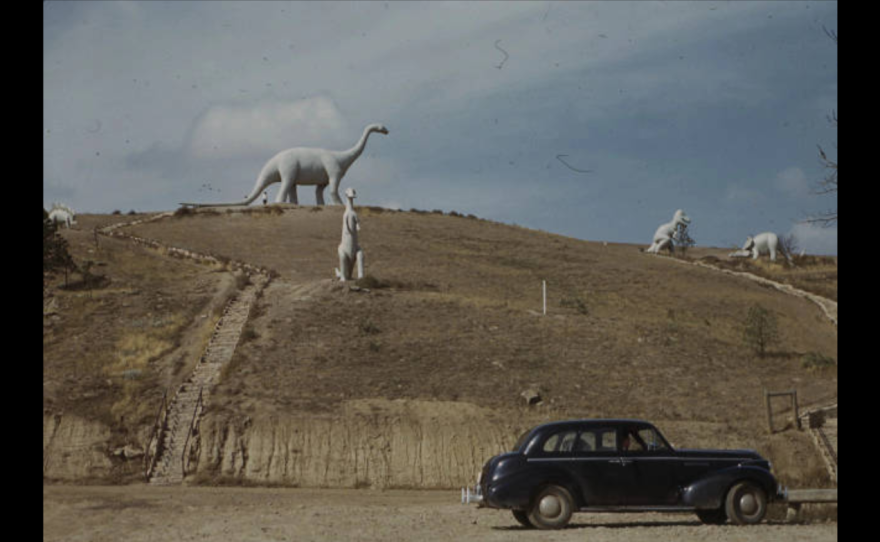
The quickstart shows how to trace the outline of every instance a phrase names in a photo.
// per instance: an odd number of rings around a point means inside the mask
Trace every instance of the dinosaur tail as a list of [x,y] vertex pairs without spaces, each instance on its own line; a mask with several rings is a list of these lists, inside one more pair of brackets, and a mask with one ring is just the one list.
[[251,193],[242,200],[234,202],[218,203],[197,203],[181,202],[180,206],[199,207],[219,207],[242,206],[247,206],[258,198],[261,193],[272,183],[280,181],[280,178],[275,170],[265,167],[260,174]]

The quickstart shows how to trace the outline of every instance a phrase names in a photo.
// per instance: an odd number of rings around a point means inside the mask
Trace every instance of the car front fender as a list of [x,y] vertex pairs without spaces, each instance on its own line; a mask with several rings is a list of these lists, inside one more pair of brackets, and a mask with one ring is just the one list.
[[777,482],[774,476],[763,468],[751,466],[737,466],[712,473],[695,481],[683,488],[682,497],[682,503],[686,506],[690,506],[700,509],[716,509],[722,507],[728,490],[736,483],[742,481],[751,481],[763,489],[767,495],[768,499],[773,499],[776,494]]

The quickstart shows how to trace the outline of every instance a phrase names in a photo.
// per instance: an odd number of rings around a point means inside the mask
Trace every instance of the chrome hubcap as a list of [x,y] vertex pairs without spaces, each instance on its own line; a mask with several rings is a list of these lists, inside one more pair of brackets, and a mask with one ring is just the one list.
[[549,495],[542,498],[539,504],[539,510],[542,516],[551,518],[556,517],[561,513],[561,504],[556,496]]
[[748,515],[752,515],[758,511],[758,503],[756,497],[751,493],[747,493],[741,497],[739,503],[740,509],[743,513]]

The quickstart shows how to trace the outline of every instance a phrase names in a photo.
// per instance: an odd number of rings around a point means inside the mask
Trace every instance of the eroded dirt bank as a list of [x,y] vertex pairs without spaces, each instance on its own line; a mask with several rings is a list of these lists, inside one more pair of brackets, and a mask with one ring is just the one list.
[[43,542],[112,541],[143,542],[156,540],[199,541],[374,541],[403,540],[435,541],[467,540],[494,541],[541,541],[654,542],[658,540],[692,541],[699,540],[750,542],[813,542],[837,540],[837,522],[789,524],[779,520],[770,520],[754,527],[704,526],[692,514],[577,514],[567,530],[548,532],[527,530],[519,526],[510,513],[461,505],[457,491],[271,489],[267,488],[159,487],[136,484],[127,486],[97,487],[43,485]]
[[230,478],[256,483],[267,483],[298,487],[396,488],[454,488],[473,481],[486,459],[513,446],[515,439],[528,425],[501,419],[491,411],[468,404],[446,402],[361,400],[346,402],[343,416],[321,417],[304,414],[252,420],[208,415],[201,425],[201,451],[196,480],[215,482]]
[[[540,409],[500,412],[461,402],[370,399],[340,402],[338,414],[330,415],[296,412],[281,416],[250,416],[221,409],[210,410],[201,421],[197,464],[188,473],[187,482],[202,485],[252,485],[326,488],[417,489],[456,489],[472,484],[487,458],[511,449],[521,432],[543,422],[572,416]],[[108,426],[72,415],[44,414],[44,481],[129,483],[143,480],[143,450],[151,434],[130,435],[130,442],[113,444]],[[794,430],[766,436],[759,428],[718,423],[654,420],[674,445],[687,448],[754,448],[774,462],[774,472],[783,484],[794,488],[831,487],[824,464],[808,434]]]

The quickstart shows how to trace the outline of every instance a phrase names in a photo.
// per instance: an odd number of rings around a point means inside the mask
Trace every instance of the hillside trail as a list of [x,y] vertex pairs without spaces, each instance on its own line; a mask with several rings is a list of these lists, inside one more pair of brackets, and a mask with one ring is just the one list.
[[838,323],[837,320],[838,306],[837,302],[818,295],[794,287],[790,285],[774,281],[751,273],[724,269],[699,261],[688,261],[675,258],[670,258],[671,260],[685,264],[689,264],[709,269],[729,275],[744,278],[771,287],[788,294],[807,299],[818,305],[825,315],[836,327]]
[[158,451],[154,471],[147,473],[151,484],[173,484],[182,482],[185,475],[189,453],[198,441],[198,426],[202,412],[209,399],[213,387],[217,384],[223,366],[231,360],[250,312],[258,293],[264,288],[269,279],[255,276],[252,281],[229,302],[215,329],[203,354],[191,375],[178,389],[168,408],[166,427],[158,444]]
[[[163,422],[158,429],[153,462],[147,466],[147,478],[151,484],[164,485],[181,483],[185,477],[190,454],[197,456],[199,422],[213,388],[218,382],[222,369],[232,358],[255,300],[268,284],[272,276],[268,271],[243,262],[227,262],[228,267],[245,272],[249,283],[230,299],[216,325],[209,341],[193,372],[179,387],[167,407]],[[174,215],[170,212],[132,221],[112,224],[99,231],[103,235],[127,238],[137,243],[156,249],[164,249],[168,254],[198,260],[219,262],[215,257],[161,244],[157,241],[140,238],[122,233],[121,228],[164,219]]]

